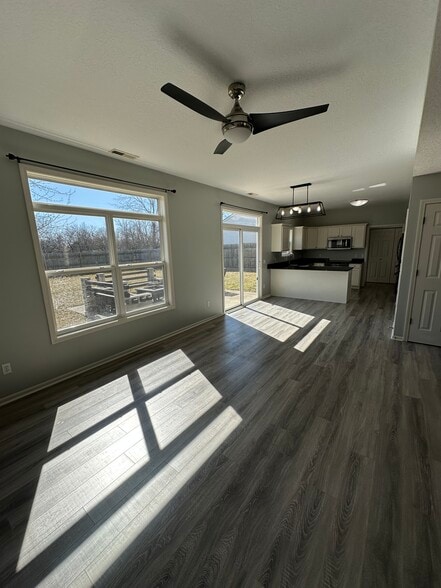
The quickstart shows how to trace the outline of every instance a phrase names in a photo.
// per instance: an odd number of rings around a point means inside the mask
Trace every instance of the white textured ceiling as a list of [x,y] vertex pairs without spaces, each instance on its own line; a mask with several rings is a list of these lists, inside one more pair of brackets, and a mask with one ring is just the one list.
[[[290,184],[311,181],[311,198],[323,200],[327,208],[340,207],[354,197],[352,190],[386,181],[388,186],[357,193],[375,202],[406,198],[409,193],[436,19],[437,0],[278,0],[271,2],[267,0],[160,0],[2,0],[0,32],[0,122],[104,152],[116,147],[139,155],[141,164],[239,193],[254,193],[264,200],[281,204],[291,200]],[[233,105],[226,92],[229,82],[243,80],[248,86],[242,105],[247,112],[275,112],[330,102],[329,112],[251,137],[245,144],[233,145],[223,157],[211,154],[221,138],[220,124],[200,116],[161,93],[159,88],[169,80],[226,114]]]

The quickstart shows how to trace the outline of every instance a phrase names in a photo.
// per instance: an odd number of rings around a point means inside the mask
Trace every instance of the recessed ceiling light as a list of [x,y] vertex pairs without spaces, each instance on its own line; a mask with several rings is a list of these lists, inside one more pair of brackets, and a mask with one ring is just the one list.
[[352,192],[358,192],[363,191],[366,189],[364,188],[360,188],[352,190]]
[[366,205],[368,202],[368,200],[366,199],[358,199],[356,200],[350,201],[350,204],[353,206],[358,207]]
[[370,185],[369,188],[376,188],[386,186],[386,183],[384,182],[382,183],[377,184],[373,185]]

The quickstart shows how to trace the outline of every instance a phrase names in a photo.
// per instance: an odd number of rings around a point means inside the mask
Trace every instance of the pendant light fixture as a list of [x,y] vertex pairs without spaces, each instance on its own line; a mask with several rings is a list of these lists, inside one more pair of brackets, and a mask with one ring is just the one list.
[[[301,217],[321,216],[326,214],[323,202],[319,201],[309,202],[309,186],[313,185],[310,183],[305,183],[303,184],[295,185],[289,187],[293,190],[292,197],[292,202],[290,205],[280,206],[277,211],[276,218],[278,220],[286,220]],[[294,193],[296,188],[302,188],[306,186],[307,194],[306,202],[298,204],[294,204]]]

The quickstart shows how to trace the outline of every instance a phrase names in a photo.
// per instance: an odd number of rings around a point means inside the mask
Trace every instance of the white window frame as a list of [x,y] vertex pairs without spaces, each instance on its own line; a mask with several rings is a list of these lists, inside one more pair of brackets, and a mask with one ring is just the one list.
[[[142,190],[137,186],[131,186],[130,182],[120,182],[93,178],[85,174],[61,171],[50,168],[20,163],[20,172],[36,259],[52,343],[56,343],[112,326],[122,324],[154,314],[174,309],[174,296],[167,195],[159,191],[151,190]],[[56,270],[46,270],[34,213],[39,211],[90,216],[98,216],[105,219],[107,233],[109,256],[109,264],[102,266],[94,266]],[[76,275],[90,272],[109,272],[113,275],[116,315],[106,317],[71,327],[57,329],[52,296],[50,291],[49,278],[55,275]],[[33,202],[28,180],[36,178],[95,189],[104,189],[108,192],[154,198],[158,201],[159,210],[158,214],[140,213],[37,202]],[[159,221],[161,260],[155,262],[119,263],[113,222],[113,218]],[[164,303],[153,307],[127,310],[124,300],[124,292],[121,273],[128,269],[144,269],[162,266],[164,282]]]

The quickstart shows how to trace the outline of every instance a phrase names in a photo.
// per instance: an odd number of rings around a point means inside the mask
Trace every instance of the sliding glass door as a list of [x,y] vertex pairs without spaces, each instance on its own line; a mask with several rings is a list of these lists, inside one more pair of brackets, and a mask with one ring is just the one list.
[[224,308],[226,312],[235,307],[252,302],[259,298],[259,274],[260,216],[248,215],[227,210],[223,210],[223,257],[224,279]]

